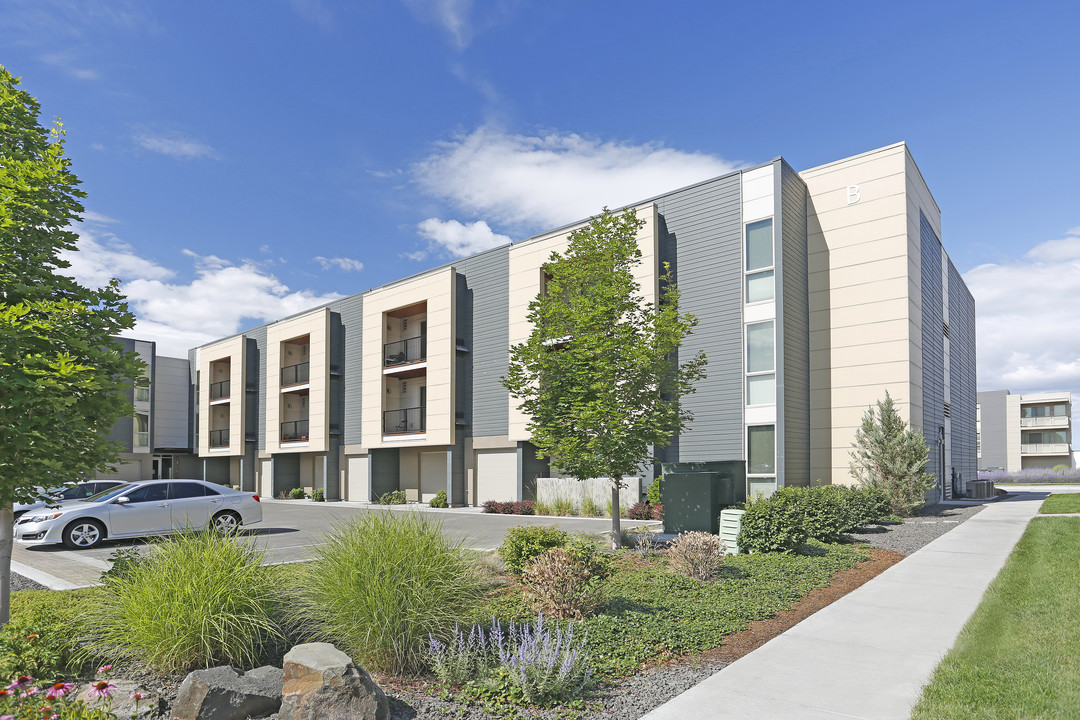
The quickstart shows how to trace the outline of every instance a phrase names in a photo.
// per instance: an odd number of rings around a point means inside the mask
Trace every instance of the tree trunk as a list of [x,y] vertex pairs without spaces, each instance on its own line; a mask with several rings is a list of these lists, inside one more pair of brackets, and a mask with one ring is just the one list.
[[612,549],[617,551],[622,547],[621,535],[620,502],[620,490],[622,483],[622,475],[612,476],[612,502],[611,506],[612,528]]
[[9,622],[10,606],[10,578],[14,531],[14,522],[11,502],[5,502],[0,509],[0,625],[5,625]]

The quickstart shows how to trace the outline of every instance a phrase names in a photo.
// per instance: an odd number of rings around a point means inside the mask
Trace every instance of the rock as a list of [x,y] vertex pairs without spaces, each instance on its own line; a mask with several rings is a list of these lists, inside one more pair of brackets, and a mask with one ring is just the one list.
[[[162,702],[158,694],[147,689],[142,683],[121,679],[113,679],[108,681],[115,686],[110,692],[108,699],[97,697],[88,697],[87,692],[94,687],[94,683],[81,685],[73,696],[85,702],[90,708],[103,708],[108,706],[115,715],[120,718],[133,718],[137,720],[144,720],[162,712]],[[136,691],[143,696],[137,703],[138,711],[136,715],[136,701],[130,697]]]
[[387,720],[389,716],[389,705],[387,697],[366,672],[351,661],[348,656],[329,643],[310,643],[293,647],[285,656],[283,662],[284,675],[281,706],[279,716],[280,720]]
[[277,712],[281,705],[283,670],[266,665],[243,674],[228,665],[191,672],[181,684],[171,712],[172,720],[243,720],[249,717],[265,716]]

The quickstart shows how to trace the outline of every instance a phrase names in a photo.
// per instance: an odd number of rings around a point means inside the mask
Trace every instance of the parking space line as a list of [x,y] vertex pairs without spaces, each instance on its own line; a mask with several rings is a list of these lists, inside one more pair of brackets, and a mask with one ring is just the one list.
[[51,590],[69,590],[90,587],[90,585],[78,585],[45,572],[12,560],[11,563],[11,571],[26,578],[45,586]]

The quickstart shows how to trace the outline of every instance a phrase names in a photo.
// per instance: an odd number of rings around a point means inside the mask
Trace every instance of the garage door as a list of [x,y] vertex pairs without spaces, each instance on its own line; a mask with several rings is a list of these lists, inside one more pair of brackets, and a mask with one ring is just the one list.
[[480,505],[487,500],[508,501],[520,499],[517,496],[517,450],[484,450],[476,452],[476,483],[477,493],[476,504]]

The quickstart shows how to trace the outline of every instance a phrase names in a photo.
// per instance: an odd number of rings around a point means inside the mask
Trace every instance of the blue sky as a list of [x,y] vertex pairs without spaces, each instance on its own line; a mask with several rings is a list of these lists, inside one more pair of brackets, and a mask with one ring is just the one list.
[[0,0],[0,59],[42,103],[43,117],[61,116],[68,133],[68,153],[90,197],[72,272],[89,284],[119,276],[140,320],[135,335],[158,340],[161,354],[183,355],[186,348],[536,232],[779,155],[800,170],[902,140],[908,143],[943,212],[943,242],[977,298],[981,389],[1080,391],[1080,336],[1070,303],[1080,300],[1080,58],[1075,47],[1080,8],[1076,3],[761,3],[673,2],[607,3],[441,0],[166,2]]

